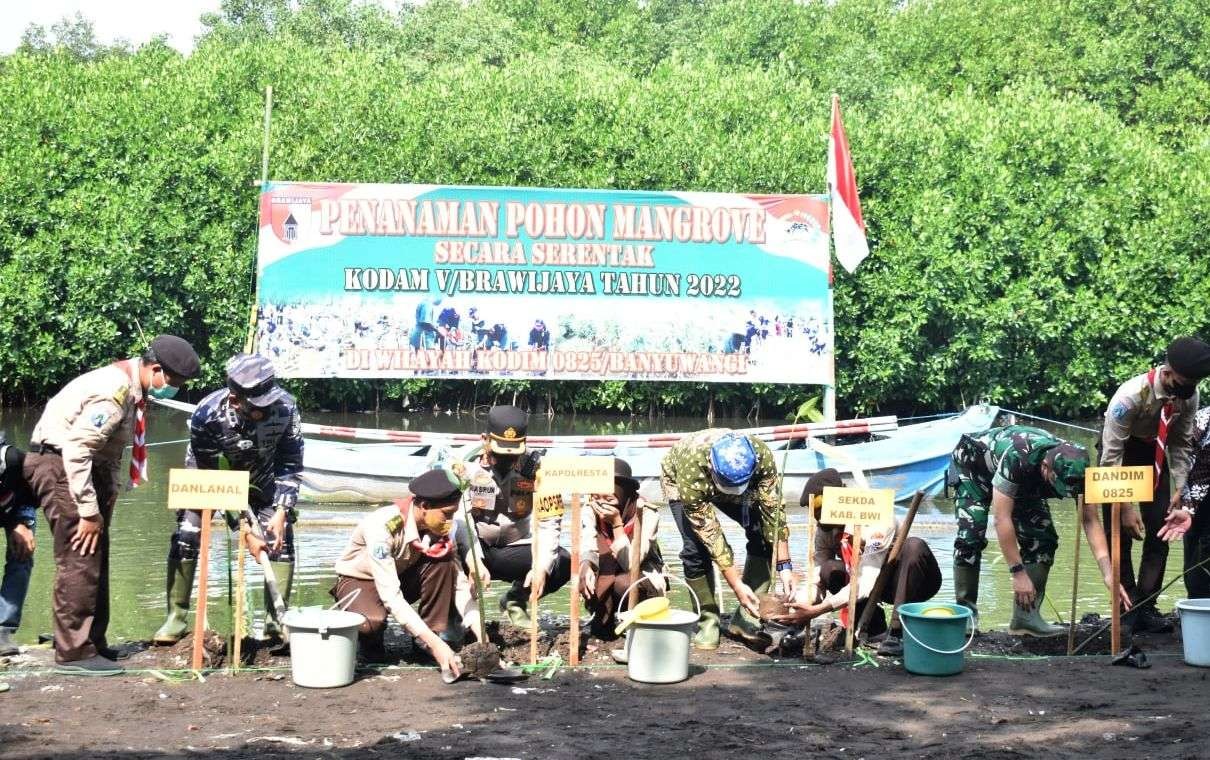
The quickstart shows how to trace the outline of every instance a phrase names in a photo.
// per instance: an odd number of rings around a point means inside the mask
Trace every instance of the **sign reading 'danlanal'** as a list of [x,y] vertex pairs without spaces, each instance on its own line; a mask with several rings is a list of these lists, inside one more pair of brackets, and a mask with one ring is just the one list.
[[894,517],[894,489],[871,489],[832,487],[824,487],[823,492],[823,502],[820,520],[821,524],[870,526],[892,524]]
[[596,456],[548,456],[543,457],[540,464],[536,489],[544,493],[573,494],[608,494],[614,492],[614,465],[612,457]]
[[172,510],[199,510],[242,511],[248,507],[249,477],[248,471],[230,470],[212,470],[175,468],[170,470],[169,479],[168,508]]
[[1085,503],[1098,504],[1120,502],[1150,502],[1154,496],[1154,467],[1148,466],[1090,467],[1085,470]]
[[662,380],[833,384],[832,294],[830,290],[827,203],[823,196],[368,184],[283,183],[269,183],[259,199],[257,351],[273,359],[280,377],[391,377]]

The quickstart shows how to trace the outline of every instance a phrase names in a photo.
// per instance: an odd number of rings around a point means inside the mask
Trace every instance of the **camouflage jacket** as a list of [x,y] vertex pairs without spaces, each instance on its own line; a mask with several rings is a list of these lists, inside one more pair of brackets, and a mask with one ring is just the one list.
[[735,504],[755,509],[762,533],[770,545],[788,537],[783,501],[779,492],[779,479],[773,454],[764,442],[754,437],[750,438],[757,456],[756,470],[745,492],[737,496],[725,494],[716,488],[710,470],[710,450],[713,443],[730,430],[724,429],[707,429],[684,437],[670,449],[661,464],[661,486],[665,500],[683,502],[686,516],[694,530],[709,552],[711,559],[725,570],[734,564],[733,553],[724,536],[714,509],[714,504]]
[[994,489],[1015,499],[1043,499],[1060,498],[1051,485],[1044,477],[1041,470],[1042,461],[1047,451],[1064,441],[1041,429],[1022,425],[1013,425],[989,429],[972,438],[986,448],[972,473],[981,483],[983,490]]

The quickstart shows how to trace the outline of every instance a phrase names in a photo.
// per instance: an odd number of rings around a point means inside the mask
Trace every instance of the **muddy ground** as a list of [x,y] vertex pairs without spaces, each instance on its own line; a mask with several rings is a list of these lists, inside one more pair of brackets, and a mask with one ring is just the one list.
[[[1205,758],[1210,734],[1206,719],[1210,671],[1183,665],[1177,635],[1139,637],[1153,664],[1148,670],[1111,666],[1107,656],[1039,657],[1030,652],[1064,649],[1066,639],[1024,643],[1003,634],[980,634],[964,673],[947,679],[912,676],[892,659],[866,665],[805,663],[797,658],[772,658],[727,641],[717,653],[694,653],[691,677],[680,685],[654,686],[630,682],[623,667],[609,664],[608,643],[586,642],[586,669],[561,669],[547,680],[535,675],[513,687],[465,681],[446,686],[400,636],[390,641],[399,664],[365,672],[347,689],[307,690],[291,684],[286,660],[262,650],[255,658],[263,670],[184,681],[163,670],[183,664],[186,647],[137,651],[125,662],[131,673],[101,680],[50,675],[48,650],[30,649],[0,673],[12,689],[0,695],[0,758],[289,757],[559,758],[803,756],[806,752],[825,757],[1132,758]],[[516,631],[505,630],[506,652],[529,650]]]

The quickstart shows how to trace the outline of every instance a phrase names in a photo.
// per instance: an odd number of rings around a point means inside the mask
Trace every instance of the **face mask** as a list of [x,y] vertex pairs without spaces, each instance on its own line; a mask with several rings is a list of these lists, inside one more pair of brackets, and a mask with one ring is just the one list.
[[[155,399],[160,399],[164,400],[173,398],[179,390],[177,387],[167,384],[166,380],[163,386],[156,387],[154,383],[154,376],[153,374],[152,384],[148,391],[148,395]],[[159,372],[162,376],[162,371]]]
[[452,519],[447,519],[445,515],[439,510],[433,509],[426,510],[423,519],[423,523],[426,530],[430,533],[439,537],[447,536],[452,531],[453,523]]
[[1183,400],[1189,399],[1197,392],[1197,383],[1191,384],[1174,384],[1168,387],[1169,392],[1176,397]]

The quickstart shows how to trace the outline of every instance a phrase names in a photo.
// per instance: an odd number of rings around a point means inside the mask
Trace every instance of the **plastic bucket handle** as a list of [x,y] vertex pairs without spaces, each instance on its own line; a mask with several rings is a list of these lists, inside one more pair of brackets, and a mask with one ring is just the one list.
[[357,599],[361,592],[361,588],[356,588],[336,601],[328,610],[334,610],[347,611],[349,605],[350,605]]
[[[695,613],[699,619],[701,616],[701,608],[700,601],[696,594],[686,581],[677,576],[670,574],[661,574],[664,579],[676,581],[683,585],[690,595],[694,603]],[[629,600],[629,594],[631,590],[644,581],[651,580],[645,576],[640,578],[630,585],[622,595],[622,599],[617,611],[620,614]],[[661,596],[667,596],[667,588],[661,594]]]
[[972,630],[965,644],[960,648],[953,650],[942,650],[936,649],[926,644],[913,634],[909,629],[906,616],[900,615],[900,623],[903,630],[911,639],[923,648],[935,654],[944,655],[948,655],[957,654],[963,652],[969,647],[973,640],[975,633],[973,625]]

